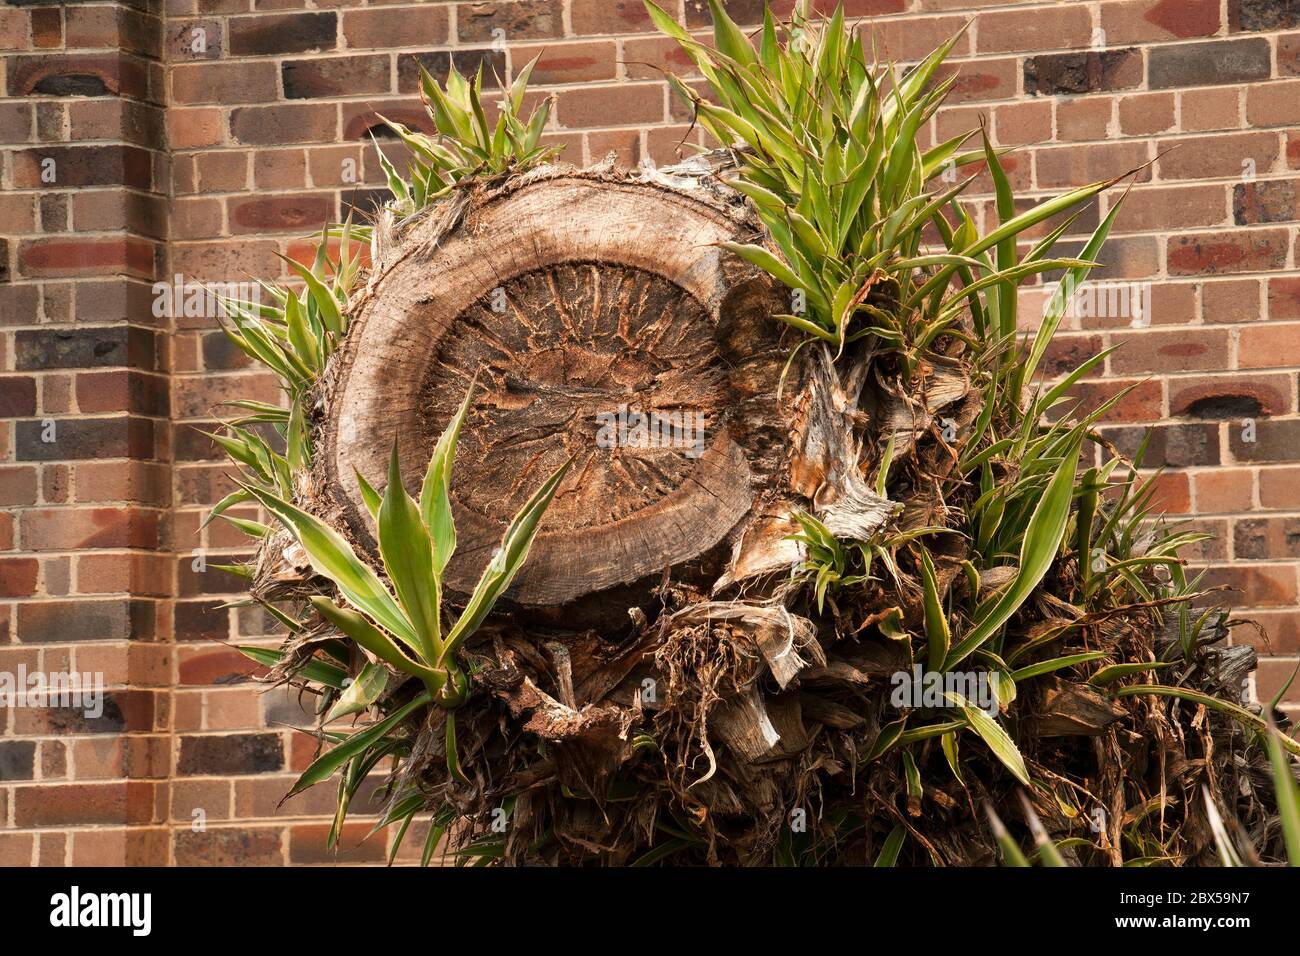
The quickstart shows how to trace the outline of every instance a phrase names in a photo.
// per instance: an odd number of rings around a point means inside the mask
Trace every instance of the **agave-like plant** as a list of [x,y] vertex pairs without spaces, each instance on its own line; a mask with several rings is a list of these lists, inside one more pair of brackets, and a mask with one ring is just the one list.
[[[885,412],[852,467],[874,477],[874,495],[895,506],[889,526],[868,535],[837,532],[815,503],[790,515],[802,553],[780,601],[786,623],[799,616],[829,657],[865,636],[911,668],[915,660],[937,675],[977,670],[997,695],[992,711],[948,690],[944,706],[886,707],[856,685],[815,695],[827,724],[788,774],[773,761],[746,773],[771,775],[751,806],[741,791],[709,806],[707,779],[688,785],[663,770],[715,757],[696,706],[721,695],[725,667],[686,669],[672,655],[702,654],[694,630],[665,611],[656,659],[677,670],[657,713],[630,735],[630,756],[608,772],[608,792],[581,794],[565,783],[497,793],[491,766],[456,802],[430,795],[429,781],[396,772],[377,828],[398,826],[394,850],[418,813],[432,812],[423,862],[458,815],[473,857],[581,859],[588,837],[557,850],[567,813],[593,826],[584,801],[597,801],[620,862],[715,861],[720,847],[749,862],[816,863],[851,858],[894,863],[985,860],[1000,846],[1005,860],[1057,864],[1070,855],[1132,864],[1202,859],[1209,843],[1185,840],[1155,815],[1148,783],[1092,763],[1097,754],[1030,731],[1043,687],[1062,681],[1097,708],[1128,706],[1126,732],[1155,740],[1171,725],[1220,755],[1224,736],[1253,746],[1265,738],[1268,713],[1237,704],[1205,664],[1205,647],[1227,632],[1178,553],[1205,536],[1157,522],[1157,476],[1140,476],[1144,448],[1126,460],[1096,430],[1125,392],[1085,410],[1068,394],[1106,358],[1103,351],[1053,382],[1043,374],[1047,349],[1077,290],[1093,269],[1120,207],[1116,201],[1074,257],[1051,255],[1087,204],[1118,181],[1092,183],[1019,211],[1000,155],[980,129],[924,150],[917,137],[952,85],[940,72],[954,39],[903,75],[872,61],[840,8],[827,20],[798,14],[781,27],[768,10],[756,46],[713,0],[714,45],[700,44],[653,1],[645,0],[654,22],[681,45],[712,89],[708,99],[676,77],[669,80],[730,155],[725,181],[750,201],[764,235],[725,247],[789,288],[790,362],[813,353],[875,377],[880,393],[924,408],[927,389],[942,372],[968,379],[980,399],[960,435],[892,428]],[[257,538],[271,528],[226,511],[237,503],[261,504],[299,543],[331,592],[309,596],[299,618],[266,604],[293,635],[285,652],[247,647],[248,656],[320,691],[328,749],[295,784],[294,793],[341,771],[336,837],[353,795],[385,756],[402,764],[413,752],[412,721],[427,708],[445,723],[448,782],[464,780],[456,751],[456,714],[479,706],[480,726],[496,727],[511,716],[473,697],[459,654],[520,566],[563,471],[554,473],[511,523],[499,552],[455,621],[444,630],[442,573],[456,543],[447,494],[456,442],[470,395],[437,444],[418,499],[406,494],[394,452],[383,494],[357,476],[376,529],[382,575],[321,519],[295,504],[295,479],[312,461],[310,414],[322,371],[347,331],[347,304],[361,266],[352,242],[370,242],[373,229],[349,224],[326,229],[313,267],[290,263],[304,289],[271,288],[270,305],[229,304],[227,329],[238,346],[281,378],[289,408],[239,402],[246,414],[214,437],[239,465],[241,487],[214,509]],[[549,105],[521,118],[530,63],[503,98],[495,124],[482,106],[482,77],[421,78],[437,136],[389,123],[412,153],[406,179],[381,157],[395,199],[382,215],[406,218],[456,189],[534,167],[554,155],[539,144]],[[851,781],[819,779],[828,810],[809,834],[776,836],[784,799],[808,792],[802,767],[854,765]],[[994,196],[992,228],[981,234],[952,173],[976,165],[989,175]],[[1031,337],[1021,342],[1017,289],[1047,272],[1061,277]],[[1036,848],[1026,855],[992,806],[1027,789],[1034,802],[1024,818]],[[1083,825],[1093,801],[1110,808],[1113,798],[1135,811],[1095,837],[1059,834]],[[1281,810],[1294,803],[1282,750],[1300,754],[1293,739],[1269,733]],[[472,817],[487,807],[519,813],[511,846]],[[371,708],[380,719],[348,734],[328,728],[329,721]],[[723,822],[739,803],[747,829],[729,850]],[[506,754],[514,763],[553,759],[544,742]],[[987,802],[989,826],[959,817],[959,808]],[[964,827],[962,846],[938,848],[930,836]],[[1300,834],[1289,812],[1282,831],[1293,854]],[[285,441],[284,455],[260,430],[269,425]]]
[[[417,499],[406,492],[400,472],[397,443],[393,447],[385,490],[381,495],[364,476],[357,474],[370,515],[388,584],[327,523],[264,487],[247,484],[242,489],[276,518],[302,548],[314,572],[330,582],[339,596],[313,595],[308,601],[322,620],[356,643],[369,658],[353,681],[336,681],[341,692],[325,717],[325,723],[368,709],[387,691],[391,672],[416,678],[425,689],[391,709],[384,719],[350,735],[330,734],[337,742],[304,770],[289,795],[327,779],[346,765],[354,769],[343,778],[347,799],[382,756],[392,756],[395,742],[389,733],[417,709],[434,704],[444,712],[447,764],[452,777],[460,778],[455,731],[455,709],[464,702],[469,684],[456,652],[473,635],[526,560],[544,513],[569,466],[564,464],[545,481],[509,524],[499,546],[454,622],[444,630],[443,573],[456,548],[456,533],[449,494],[457,440],[475,390],[472,383],[461,406],[442,434],[431,457]],[[244,653],[261,663],[278,657],[251,646]]]

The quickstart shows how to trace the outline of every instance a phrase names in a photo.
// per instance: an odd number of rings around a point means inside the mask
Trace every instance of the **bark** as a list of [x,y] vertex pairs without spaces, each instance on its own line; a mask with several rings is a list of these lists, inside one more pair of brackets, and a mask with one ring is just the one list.
[[[710,584],[732,544],[778,482],[786,425],[774,392],[784,359],[769,315],[782,309],[773,281],[715,244],[753,239],[757,229],[742,205],[709,185],[712,169],[702,162],[680,175],[635,176],[555,170],[520,179],[409,223],[381,256],[325,389],[318,472],[320,502],[365,548],[374,548],[353,468],[378,485],[395,439],[410,490],[416,490],[434,443],[477,374],[479,387],[457,449],[452,495],[460,543],[446,578],[452,592],[467,592],[493,553],[509,520],[551,471],[571,457],[575,461],[507,598],[524,609],[611,606],[625,622],[627,606],[643,603],[668,566],[679,581]],[[622,436],[616,431],[619,411],[664,414],[662,434],[639,436],[635,417]]]

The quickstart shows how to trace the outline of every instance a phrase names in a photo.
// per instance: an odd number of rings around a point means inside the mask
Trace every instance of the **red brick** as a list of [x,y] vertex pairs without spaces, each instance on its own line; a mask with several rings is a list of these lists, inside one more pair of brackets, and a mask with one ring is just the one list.
[[286,99],[315,99],[362,94],[386,93],[391,90],[391,70],[389,57],[385,54],[342,57],[315,57],[284,61],[281,67],[283,91]]
[[1254,477],[1252,469],[1242,468],[1198,470],[1192,477],[1196,513],[1201,515],[1245,512],[1253,509],[1254,489]]
[[1291,465],[1282,467],[1262,468],[1259,472],[1259,491],[1260,503],[1264,508],[1285,509],[1291,510],[1300,509],[1300,466]]
[[40,48],[55,48],[61,46],[63,42],[63,30],[62,11],[54,8],[36,8],[31,11],[31,29],[33,45]]
[[1157,380],[1133,381],[1108,379],[1103,381],[1079,382],[1067,394],[1071,401],[1079,401],[1078,415],[1089,412],[1116,395],[1124,388],[1131,388],[1127,396],[1117,403],[1101,420],[1105,422],[1131,422],[1154,421],[1161,417],[1163,388]]
[[1253,321],[1260,319],[1260,283],[1256,280],[1207,281],[1202,287],[1202,321],[1207,324],[1234,323]]
[[1277,135],[1269,133],[1243,133],[1167,140],[1158,141],[1158,150],[1163,154],[1157,165],[1162,177],[1176,179],[1195,179],[1262,175],[1272,166],[1278,154]]
[[611,125],[637,125],[664,121],[665,88],[660,84],[622,84],[608,87],[584,87],[563,90],[559,95],[556,118],[561,126],[569,128],[586,128]]
[[1189,90],[1179,93],[1181,115],[1180,126],[1185,131],[1192,132],[1219,129],[1234,129],[1241,126],[1240,88],[1235,86],[1226,88],[1213,88]]
[[1280,324],[1271,322],[1243,327],[1240,331],[1239,352],[1239,366],[1244,369],[1267,368],[1280,368],[1300,366],[1300,324]]
[[[387,48],[394,45],[393,25],[395,13],[385,7],[342,11],[342,32],[349,49]],[[449,18],[449,6],[424,4],[401,9],[401,45],[443,45],[448,41]]]
[[573,35],[578,36],[657,32],[641,0],[570,0],[570,19]]
[[1282,76],[1293,76],[1300,75],[1300,34],[1285,34],[1277,37],[1277,52],[1278,74]]
[[971,30],[961,31],[966,18],[959,16],[917,19],[880,19],[863,22],[859,31],[865,48],[878,50],[883,58],[899,63],[921,60],[937,47],[961,33],[953,47],[952,56],[957,59],[971,54]]
[[1109,2],[1100,5],[1101,25],[1107,44],[1120,44],[1211,36],[1218,32],[1220,25],[1220,5],[1218,0],[1124,0],[1124,2]]
[[223,134],[223,115],[220,109],[168,109],[167,114],[167,126],[170,143],[175,149],[185,149],[220,144]]
[[60,53],[10,57],[8,72],[8,90],[10,95],[95,96],[112,95],[146,99],[149,94],[149,80],[145,61],[123,53],[103,54],[76,54]]
[[230,199],[227,204],[231,229],[235,234],[287,230],[300,233],[316,231],[326,222],[336,219],[332,194],[300,193],[283,196],[262,196],[246,199]]
[[[540,86],[607,80],[613,80],[617,76],[618,60],[615,44],[606,40],[579,43],[551,44],[522,44],[511,46],[512,62],[517,69],[540,55],[532,73],[530,83]],[[630,40],[625,47],[624,62],[628,63],[629,76],[635,77],[658,78],[648,67],[639,67],[639,73],[631,61],[652,61],[652,52],[636,45],[650,42],[642,40]],[[680,65],[672,62],[671,53],[667,59],[673,72],[681,72]],[[674,41],[670,41],[679,53],[681,48]]]
[[1236,594],[1232,595],[1233,603],[1242,607],[1281,607],[1295,604],[1297,597],[1295,565],[1248,565],[1231,564],[1207,568],[1203,586],[1210,587],[1226,583]]
[[1155,512],[1175,515],[1183,515],[1191,513],[1190,483],[1189,476],[1184,472],[1163,472],[1156,477],[1154,483],[1155,491],[1151,503]]
[[1098,140],[1108,138],[1114,110],[1114,100],[1109,97],[1089,97],[1061,101],[1057,106],[1056,117],[1056,132],[1058,141]]
[[1229,355],[1229,331],[1221,329],[1167,331],[1146,329],[1132,332],[1111,334],[1111,344],[1121,346],[1109,359],[1111,369],[1118,374],[1157,373],[1227,368]]
[[1144,186],[1134,189],[1124,197],[1122,210],[1117,217],[1113,229],[1114,234],[1160,231],[1226,224],[1228,217],[1227,192],[1225,187],[1218,185],[1189,185],[1168,187]]
[[[1039,186],[1043,188],[1074,187],[1123,175],[1144,166],[1150,157],[1147,144],[1136,142],[1123,142],[1110,144],[1047,148],[1038,150],[1035,157]],[[1143,168],[1136,178],[1140,182],[1150,180],[1150,168]]]
[[252,145],[322,142],[329,142],[335,139],[338,125],[337,106],[329,103],[313,103],[258,107],[240,107],[230,111],[230,134],[239,142]]
[[1145,93],[1120,97],[1118,110],[1120,130],[1123,134],[1131,136],[1147,135],[1172,129],[1176,124],[1176,107],[1174,93]]
[[34,277],[84,276],[93,274],[113,275],[123,273],[151,279],[154,274],[155,246],[141,238],[82,239],[44,239],[25,241],[19,246],[19,265],[23,274]]
[[994,112],[994,132],[996,142],[1000,145],[1017,145],[1047,142],[1053,138],[1053,111],[1051,102],[1042,101],[999,105]]
[[0,597],[29,597],[35,593],[39,562],[32,558],[18,558],[2,557],[0,561]]
[[1269,279],[1267,296],[1268,304],[1268,318],[1275,320],[1300,319],[1300,277],[1288,276],[1274,276]]
[[176,831],[174,847],[176,865],[183,866],[281,866],[285,863],[281,830],[271,827],[208,827],[201,831],[196,831],[184,826]]
[[1252,610],[1247,621],[1231,629],[1233,644],[1245,644],[1256,648],[1262,654],[1295,654],[1300,651],[1300,609],[1283,610]]
[[1266,272],[1282,268],[1286,261],[1289,236],[1285,230],[1240,230],[1232,234],[1183,236],[1171,237],[1168,241],[1167,259],[1170,273],[1176,275],[1214,275],[1243,272]]
[[170,69],[172,101],[179,106],[216,103],[227,104],[271,101],[277,98],[276,65],[268,61],[179,63]]
[[358,822],[345,824],[342,828],[337,846],[333,849],[327,848],[327,837],[331,827],[327,824],[296,824],[291,828],[289,847],[290,862],[294,864],[312,864],[382,862],[386,859],[386,848],[383,836],[379,834],[367,838],[372,825]]
[[78,550],[94,548],[148,548],[157,546],[158,514],[151,511],[117,508],[77,509],[53,508],[24,510],[21,515],[20,523],[23,545],[26,550]]
[[1091,13],[1086,7],[1071,5],[1029,10],[1015,10],[982,13],[978,19],[978,49],[980,53],[1021,52],[1084,47],[1090,43],[1092,34]]
[[306,12],[278,15],[257,15],[231,18],[228,22],[230,53],[237,56],[287,54],[329,50],[336,48],[337,14],[333,12]]
[[991,59],[982,58],[972,61],[949,61],[936,70],[936,77],[942,79],[956,72],[957,78],[948,97],[948,103],[983,102],[1010,99],[1016,96],[1020,70],[1018,61],[1014,58]]
[[1252,127],[1285,126],[1293,126],[1300,122],[1300,80],[1289,81],[1250,86],[1247,91],[1246,108],[1247,123]]
[[1294,706],[1300,703],[1300,680],[1291,681],[1292,676],[1300,665],[1300,661],[1293,659],[1266,659],[1260,661],[1256,677],[1256,694],[1262,700],[1268,701],[1282,693],[1284,687],[1288,688],[1282,696],[1282,703]]

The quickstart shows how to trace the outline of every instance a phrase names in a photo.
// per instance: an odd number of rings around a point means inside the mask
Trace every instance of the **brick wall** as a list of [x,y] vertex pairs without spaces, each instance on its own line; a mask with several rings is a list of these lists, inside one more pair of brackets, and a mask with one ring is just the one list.
[[[416,63],[510,73],[539,52],[536,90],[558,96],[550,137],[575,163],[595,162],[612,150],[623,164],[673,161],[683,138],[699,138],[657,72],[689,68],[672,44],[654,34],[638,0],[365,3],[355,0],[140,0],[118,3],[11,1],[0,7],[7,98],[0,111],[0,575],[0,670],[99,671],[110,687],[103,717],[90,721],[69,710],[0,709],[0,863],[321,863],[333,789],[325,786],[277,806],[313,748],[290,728],[311,722],[292,694],[264,692],[239,678],[249,667],[221,641],[260,639],[269,629],[259,614],[222,604],[239,596],[238,581],[206,565],[240,556],[243,539],[219,521],[200,530],[206,508],[231,489],[226,467],[201,433],[230,397],[275,398],[274,382],[242,361],[208,316],[156,316],[151,283],[286,276],[277,254],[306,256],[310,230],[382,199],[381,175],[368,143],[379,113],[427,129],[416,93]],[[1108,437],[1131,450],[1145,425],[1157,425],[1147,463],[1164,466],[1164,506],[1217,535],[1198,556],[1215,564],[1208,580],[1239,588],[1238,605],[1269,630],[1273,655],[1259,669],[1259,694],[1271,695],[1300,655],[1300,414],[1300,274],[1296,260],[1300,155],[1300,0],[1098,0],[1012,3],[995,0],[847,0],[882,49],[901,63],[914,59],[974,17],[953,58],[962,78],[926,136],[941,138],[985,120],[997,143],[1026,147],[1006,159],[1012,182],[1029,198],[1149,163],[1118,220],[1100,277],[1149,288],[1148,328],[1133,328],[1129,317],[1072,316],[1052,357],[1061,367],[1110,344],[1125,343],[1081,394],[1096,400],[1131,382],[1142,383],[1112,414]],[[340,859],[379,862],[385,849],[358,812]],[[667,0],[693,27],[708,28],[703,0]],[[741,22],[756,23],[759,0],[726,3]],[[1076,248],[1107,207],[1080,218]],[[1029,289],[1026,315],[1043,297]],[[1288,700],[1300,712],[1300,684]]]

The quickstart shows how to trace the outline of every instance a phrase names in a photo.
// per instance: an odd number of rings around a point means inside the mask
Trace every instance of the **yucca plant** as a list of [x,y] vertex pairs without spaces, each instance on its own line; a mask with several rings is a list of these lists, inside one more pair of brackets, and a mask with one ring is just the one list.
[[[218,439],[241,468],[241,489],[215,509],[256,502],[283,528],[233,518],[262,544],[251,591],[290,632],[282,651],[247,650],[282,678],[320,693],[325,751],[294,789],[341,774],[337,830],[362,782],[391,757],[377,828],[396,827],[395,847],[419,813],[431,819],[423,860],[449,831],[462,858],[482,862],[963,864],[1026,861],[1123,865],[1205,863],[1217,860],[1215,810],[1200,798],[1206,783],[1267,860],[1293,845],[1282,756],[1300,745],[1266,729],[1276,707],[1241,702],[1240,679],[1254,662],[1250,649],[1221,647],[1229,623],[1178,553],[1204,537],[1161,521],[1154,478],[1108,444],[1096,428],[1125,392],[1089,409],[1069,397],[1105,352],[1052,382],[1043,373],[1048,346],[1075,292],[1102,259],[1118,200],[1073,257],[1051,254],[1085,207],[1119,180],[1088,184],[1020,211],[997,150],[980,129],[924,150],[917,139],[953,84],[940,74],[952,40],[906,73],[872,59],[842,12],[779,24],[769,11],[754,41],[712,0],[714,44],[701,44],[650,0],[653,21],[680,44],[709,85],[709,97],[670,77],[721,148],[669,170],[619,175],[603,168],[569,176],[541,143],[547,106],[521,120],[529,65],[505,94],[495,123],[483,107],[482,77],[422,78],[437,136],[393,127],[412,154],[407,179],[383,159],[394,197],[375,226],[327,229],[344,251],[295,270],[304,291],[273,290],[271,306],[230,308],[230,334],[283,381],[289,408],[254,405]],[[599,481],[600,459],[553,472],[507,527],[501,549],[473,588],[451,588],[453,457],[461,429],[474,429],[476,454],[496,445],[526,447],[526,474],[545,456],[559,420],[583,423],[586,405],[507,428],[492,417],[600,393],[599,348],[585,318],[611,300],[624,303],[615,338],[636,339],[637,304],[654,296],[625,274],[563,293],[575,270],[545,273],[549,297],[513,307],[502,276],[502,308],[477,303],[461,354],[488,354],[489,397],[465,396],[436,444],[418,500],[405,493],[395,447],[382,495],[358,474],[361,502],[375,529],[368,549],[329,523],[340,501],[320,501],[319,427],[350,398],[332,379],[341,353],[365,349],[352,324],[382,291],[351,294],[362,266],[346,251],[353,237],[372,242],[371,263],[392,284],[400,264],[457,237],[462,216],[554,182],[565,198],[666,191],[744,227],[717,243],[750,299],[765,294],[779,339],[733,365],[779,371],[742,380],[747,402],[721,414],[744,434],[755,395],[778,411],[749,434],[789,444],[745,449],[756,462],[783,462],[732,537],[726,572],[702,578],[712,559],[677,562],[641,600],[616,587],[600,593],[596,626],[579,619],[592,605],[534,608],[508,590],[562,481],[578,503]],[[979,167],[992,183],[994,223],[982,234],[954,171]],[[1018,289],[1049,275],[1062,278],[1031,335],[1021,338]],[[886,684],[917,669],[934,681],[934,696],[896,701]],[[530,397],[540,359],[571,345],[575,361]],[[327,723],[368,709],[380,719],[346,735]],[[284,554],[295,541],[311,570],[296,579]],[[538,223],[592,240],[591,223]],[[571,341],[541,342],[548,315]],[[286,441],[284,454],[254,429],[268,424]],[[1024,818],[1032,853],[1003,821]],[[499,598],[521,613],[510,621],[489,615]],[[682,331],[659,320],[652,341]],[[682,371],[665,359],[650,378]]]
[[[482,623],[525,561],[543,516],[568,466],[552,474],[511,522],[498,549],[455,621],[445,632],[441,577],[456,548],[456,530],[449,497],[457,440],[474,391],[472,384],[460,409],[437,442],[416,500],[404,488],[395,444],[383,495],[358,474],[377,533],[378,548],[388,584],[359,556],[345,538],[321,520],[261,486],[245,485],[243,490],[273,515],[301,546],[314,572],[332,584],[338,596],[313,595],[308,602],[317,615],[365,652],[365,662],[355,679],[345,685],[324,717],[326,723],[366,710],[384,697],[392,675],[415,678],[424,691],[399,697],[383,720],[360,731],[326,735],[336,744],[315,760],[299,778],[290,795],[325,780],[346,767],[332,840],[337,834],[353,794],[380,758],[399,756],[400,738],[393,734],[404,719],[421,708],[436,705],[442,712],[448,773],[460,779],[454,713],[465,701],[469,685],[457,652]],[[256,648],[243,649],[253,660],[266,661],[265,651]]]

